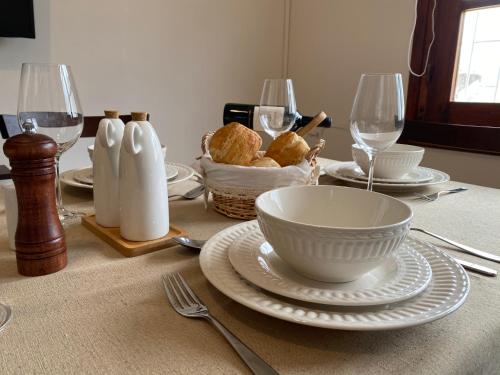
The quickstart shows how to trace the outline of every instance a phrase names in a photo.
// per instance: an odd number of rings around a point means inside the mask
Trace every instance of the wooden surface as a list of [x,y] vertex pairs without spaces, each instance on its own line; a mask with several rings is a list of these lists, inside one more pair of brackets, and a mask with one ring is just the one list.
[[64,268],[67,263],[65,236],[57,211],[55,197],[55,156],[57,149],[56,143],[50,137],[40,134],[22,134],[9,138],[4,145],[4,153],[9,158],[12,169],[11,174],[15,185],[18,205],[18,220],[15,241],[18,273],[27,276],[40,276],[56,272]]
[[445,149],[485,154],[500,155],[500,127],[481,127],[466,125],[459,125],[443,123],[436,123],[424,121],[420,121],[406,120],[403,133],[398,142],[426,147],[440,148]]
[[[463,11],[467,9],[500,4],[500,0],[455,0],[441,1],[437,0],[435,19],[435,41],[430,52],[427,73],[422,77],[409,76],[405,128],[401,138],[402,142],[420,145],[464,151],[492,154],[500,154],[500,103],[475,103],[455,102],[450,99],[455,81],[457,48],[460,40],[461,16]],[[413,70],[419,73],[423,72],[426,57],[431,38],[431,17],[434,0],[419,0],[418,15],[413,44],[411,62]]]
[[[104,118],[102,114],[101,116],[84,116],[84,127],[82,132],[81,137],[95,137],[97,132],[100,120]],[[131,115],[120,115],[119,117],[125,124],[133,119]],[[150,117],[148,113],[147,118],[148,122]]]
[[120,236],[120,232],[119,228],[105,228],[96,223],[94,215],[82,217],[82,225],[121,253],[127,257],[133,257],[153,252],[162,249],[177,245],[172,239],[172,237],[179,236],[184,236],[188,233],[175,225],[171,224],[169,233],[164,237],[155,240],[138,242],[126,240]]
[[20,127],[18,123],[18,120],[16,115],[5,114],[1,114],[0,117],[0,133],[3,139],[6,139],[13,136],[21,133],[22,132]]
[[6,180],[11,179],[10,170],[6,165],[0,165],[0,180]]
[[[0,133],[3,139],[6,139],[13,136],[21,133],[21,129],[18,124],[17,115],[1,114],[0,117]],[[104,118],[104,116],[84,116],[84,127],[82,132],[81,137],[95,137],[97,132],[98,127],[100,120]],[[124,123],[130,122],[132,118],[131,115],[123,115],[118,117],[120,117]],[[146,118],[149,120],[149,113]]]
[[325,113],[325,112],[322,111],[316,115],[305,127],[301,128],[296,131],[297,134],[303,137],[308,133],[311,131],[324,121],[327,117]]

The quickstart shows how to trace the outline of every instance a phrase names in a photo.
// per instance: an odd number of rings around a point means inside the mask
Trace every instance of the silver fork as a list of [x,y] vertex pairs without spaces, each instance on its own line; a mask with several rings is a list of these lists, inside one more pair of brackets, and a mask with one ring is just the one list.
[[169,301],[176,312],[185,317],[192,318],[201,318],[210,322],[214,327],[218,329],[254,374],[279,374],[261,358],[243,343],[210,314],[207,308],[191,289],[186,282],[180,273],[173,274],[166,274],[162,276],[163,285]]
[[429,201],[434,201],[438,199],[442,194],[447,193],[456,193],[468,190],[469,189],[462,187],[461,187],[453,189],[445,190],[426,195],[424,194],[418,193],[414,193],[416,196],[422,199]]

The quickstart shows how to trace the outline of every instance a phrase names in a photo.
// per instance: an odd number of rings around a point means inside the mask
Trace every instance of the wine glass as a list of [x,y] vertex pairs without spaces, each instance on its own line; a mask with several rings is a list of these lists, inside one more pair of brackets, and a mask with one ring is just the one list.
[[83,129],[83,116],[74,80],[69,66],[60,64],[23,63],[22,67],[18,103],[18,120],[21,127],[25,128],[25,124],[31,123],[37,133],[42,133],[52,138],[57,143],[57,152],[55,157],[56,173],[56,198],[59,216],[62,222],[82,215],[81,213],[69,211],[63,206],[60,182],[59,161],[62,154],[74,145],[79,138]]
[[404,96],[401,73],[381,74],[370,74],[361,75],[354,101],[350,118],[350,128],[351,134],[356,143],[366,152],[369,160],[369,173],[367,190],[372,190],[374,166],[377,153],[385,150],[394,144],[401,135],[404,124]]
[[12,315],[10,307],[4,304],[0,303],[0,332],[5,328],[10,321]]
[[274,139],[283,133],[291,129],[295,122],[300,116],[297,111],[292,79],[265,79],[260,100],[259,113],[259,118],[265,132]]

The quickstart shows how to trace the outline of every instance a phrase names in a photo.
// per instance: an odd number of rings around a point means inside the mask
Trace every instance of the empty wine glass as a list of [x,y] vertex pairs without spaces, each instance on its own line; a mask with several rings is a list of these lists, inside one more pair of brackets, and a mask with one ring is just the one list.
[[389,74],[363,74],[360,79],[354,101],[350,118],[350,126],[351,134],[356,143],[367,153],[369,161],[369,173],[367,190],[372,190],[374,166],[377,153],[385,150],[396,142],[402,133],[404,122],[404,96],[401,73],[391,73]]
[[0,332],[5,328],[10,321],[12,315],[10,307],[1,303],[0,304]]
[[292,79],[266,79],[263,86],[259,109],[259,118],[265,132],[270,135],[273,139],[277,137],[281,134],[291,129],[295,122],[300,116],[297,111]]
[[66,65],[56,64],[38,64],[24,63],[22,67],[18,103],[18,122],[24,129],[24,124],[31,123],[34,127],[36,132],[44,134],[50,137],[57,143],[56,166],[56,197],[59,216],[62,222],[81,215],[81,213],[69,211],[63,207],[60,183],[59,162],[61,155],[76,143],[83,129],[83,115],[70,67]]

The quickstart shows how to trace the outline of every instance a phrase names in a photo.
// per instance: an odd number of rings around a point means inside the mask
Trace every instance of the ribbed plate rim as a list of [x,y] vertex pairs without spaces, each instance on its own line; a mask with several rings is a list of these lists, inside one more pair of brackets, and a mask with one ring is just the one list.
[[[465,301],[470,289],[470,282],[468,276],[462,267],[449,256],[431,245],[408,236],[406,242],[415,247],[428,261],[432,268],[433,276],[429,285],[424,292],[408,300],[392,304],[364,307],[329,306],[305,303],[298,301],[279,297],[273,294],[267,293],[240,277],[230,264],[227,254],[228,247],[235,238],[249,230],[251,223],[245,222],[222,230],[207,241],[200,254],[200,265],[203,273],[212,285],[229,298],[251,309],[276,318],[305,325],[331,329],[368,331],[398,329],[416,326],[436,320],[448,315],[458,309]],[[373,317],[378,317],[380,321],[373,321]],[[213,263],[215,255],[217,263]]]
[[256,243],[266,242],[255,219],[248,231],[236,239],[228,248],[228,255],[230,262],[238,273],[255,285],[268,291],[282,296],[307,302],[343,306],[365,306],[392,303],[411,298],[424,290],[428,285],[432,276],[432,270],[426,259],[415,250],[407,246],[403,246],[398,252],[395,259],[390,261],[395,262],[398,269],[395,276],[377,288],[363,289],[350,291],[345,289],[341,289],[344,283],[336,284],[337,290],[329,290],[301,285],[292,279],[280,276],[274,269],[268,273],[255,257],[258,251]]

